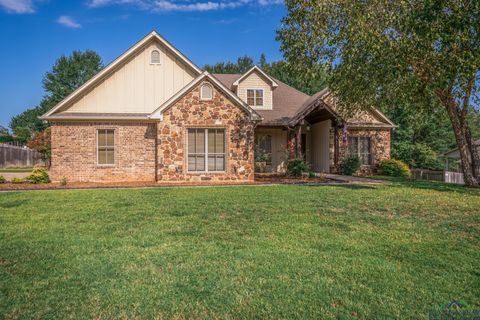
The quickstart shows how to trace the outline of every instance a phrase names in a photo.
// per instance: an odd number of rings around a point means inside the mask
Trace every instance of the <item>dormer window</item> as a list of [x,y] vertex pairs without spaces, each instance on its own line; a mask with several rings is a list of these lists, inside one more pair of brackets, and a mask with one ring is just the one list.
[[154,64],[160,64],[160,52],[158,50],[155,50],[151,51],[151,62],[149,63]]
[[212,100],[213,98],[213,89],[211,85],[209,84],[203,84],[200,88],[200,100]]
[[264,105],[263,92],[264,94],[263,89],[247,89],[247,104],[251,106],[256,106],[260,107]]

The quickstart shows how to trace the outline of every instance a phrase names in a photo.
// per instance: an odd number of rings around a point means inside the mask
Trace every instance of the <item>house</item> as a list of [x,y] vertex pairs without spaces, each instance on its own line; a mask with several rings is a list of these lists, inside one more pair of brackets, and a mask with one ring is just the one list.
[[[441,155],[445,160],[445,171],[451,171],[450,165],[450,161],[453,160],[454,162],[460,160],[460,153],[458,147],[454,149],[449,151]],[[478,153],[480,153],[480,139],[476,139],[478,140],[473,141],[473,144],[476,148]],[[457,169],[460,173],[461,171],[461,162],[459,166]],[[478,169],[480,173],[480,165]]]
[[333,172],[348,154],[358,155],[365,168],[372,168],[381,160],[390,157],[390,131],[395,125],[375,108],[360,112],[355,117],[342,117],[336,108],[335,99],[327,89],[309,96],[270,76],[256,66],[244,74],[212,74],[203,71],[157,33],[153,31],[40,118],[52,123],[52,145],[51,176],[54,181],[65,177],[71,181],[152,181],[173,182],[196,181],[250,181],[254,179],[254,171],[280,172],[284,170],[285,152],[288,142],[317,172]]

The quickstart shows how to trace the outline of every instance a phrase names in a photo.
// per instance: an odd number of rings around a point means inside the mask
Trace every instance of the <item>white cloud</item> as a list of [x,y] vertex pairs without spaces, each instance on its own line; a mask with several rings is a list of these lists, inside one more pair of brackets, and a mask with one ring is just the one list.
[[33,2],[30,0],[0,0],[0,6],[8,12],[10,13],[23,14],[28,13],[32,13],[36,10],[34,10]]
[[87,5],[90,7],[94,8],[112,5],[132,5],[145,10],[150,10],[158,12],[186,11],[208,11],[228,9],[232,9],[244,6],[256,4],[262,6],[274,5],[283,3],[283,0],[220,0],[212,1],[208,0],[204,1],[200,0],[88,0]]
[[77,29],[77,28],[81,28],[81,24],[80,24],[71,17],[69,16],[61,16],[57,19],[57,23],[67,27]]

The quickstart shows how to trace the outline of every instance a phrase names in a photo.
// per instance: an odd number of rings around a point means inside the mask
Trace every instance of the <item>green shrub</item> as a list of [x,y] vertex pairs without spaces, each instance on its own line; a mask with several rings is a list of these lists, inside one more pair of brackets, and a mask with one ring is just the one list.
[[316,174],[314,171],[309,171],[308,173],[308,177],[311,178],[316,178],[317,175]]
[[6,182],[6,179],[2,176],[0,174],[0,184],[2,184]]
[[438,158],[436,152],[430,147],[422,143],[410,143],[405,142],[394,145],[392,149],[392,158],[398,159],[403,161],[411,167],[416,168],[420,168],[436,170],[443,169],[443,166],[441,162]]
[[339,171],[342,175],[352,175],[360,169],[360,161],[358,157],[354,156],[349,156],[340,164]]
[[307,170],[308,169],[304,160],[300,158],[295,158],[297,159],[291,159],[287,160],[287,175],[293,176],[297,177],[303,175],[301,174]]
[[50,179],[47,171],[45,168],[37,167],[35,168],[34,168],[31,174],[27,177],[26,176],[26,181],[36,184],[39,183],[49,183],[50,181]]
[[384,160],[380,162],[380,167],[384,174],[389,176],[398,177],[409,177],[411,174],[410,170],[407,164],[400,160],[391,159],[389,160]]
[[68,182],[68,181],[66,177],[62,177],[62,179],[60,181],[60,185],[62,186],[66,186]]
[[18,178],[19,177],[14,177],[13,179],[12,177],[11,183],[16,184],[20,184],[25,182],[24,179]]

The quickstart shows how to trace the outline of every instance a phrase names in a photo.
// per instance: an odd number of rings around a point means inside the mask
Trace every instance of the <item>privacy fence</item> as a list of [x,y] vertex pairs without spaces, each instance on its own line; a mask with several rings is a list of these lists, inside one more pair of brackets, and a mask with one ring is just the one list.
[[464,178],[463,173],[459,172],[445,171],[437,171],[422,169],[412,169],[412,177],[415,179],[429,180],[446,182],[447,183],[460,184],[464,184]]
[[45,165],[39,153],[26,147],[19,146],[1,143],[0,146],[0,168],[5,168],[16,167],[21,168],[28,167],[32,167],[36,165]]

